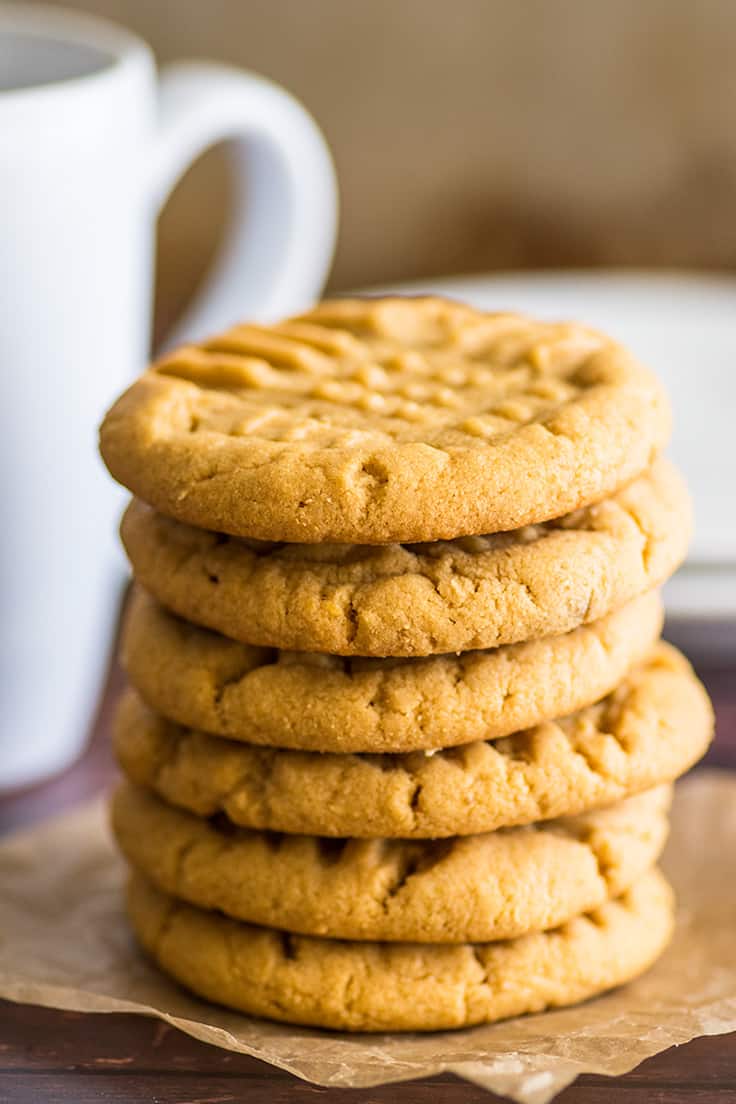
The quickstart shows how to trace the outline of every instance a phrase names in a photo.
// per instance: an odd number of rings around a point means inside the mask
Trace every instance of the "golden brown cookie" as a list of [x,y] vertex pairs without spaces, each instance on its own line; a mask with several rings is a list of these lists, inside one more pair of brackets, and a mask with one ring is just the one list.
[[186,729],[151,713],[132,690],[122,700],[115,726],[115,747],[120,764],[131,779],[154,790],[169,803],[206,817],[223,811],[233,823],[245,827],[321,836],[423,838],[473,834],[587,811],[676,778],[702,756],[711,738],[713,721],[709,699],[684,658],[675,649],[663,644],[606,699],[577,713],[494,742],[478,742],[441,751],[404,754],[326,754],[255,747]]
[[664,949],[673,931],[673,897],[669,886],[657,871],[648,872],[621,896],[552,930],[491,943],[436,944],[353,942],[298,935],[249,925],[178,902],[153,888],[141,875],[134,875],[129,885],[128,911],[140,943],[163,970],[199,996],[249,1014],[287,1022],[353,1031],[425,1031],[464,1027],[578,1002],[630,980],[648,968]]
[[322,837],[274,834],[235,828],[225,817],[209,822],[168,805],[145,789],[125,783],[112,799],[112,829],[127,860],[159,889],[179,899],[253,924],[339,939],[443,943],[480,942],[510,938],[552,928],[621,894],[657,861],[666,840],[672,787],[661,786],[603,809],[573,817],[479,835],[432,841],[366,840],[332,840]]
[[635,482],[603,502],[556,521],[507,534],[412,546],[260,545],[199,530],[163,517],[136,499],[123,518],[122,537],[137,579],[165,606],[186,619],[243,642],[282,649],[366,656],[415,656],[485,648],[561,634],[602,617],[668,578],[684,557],[690,533],[690,503],[682,480],[668,462],[661,460]]
[[640,597],[600,620],[560,636],[490,650],[417,659],[351,659],[304,653],[277,652],[236,642],[174,617],[139,588],[133,595],[126,617],[123,638],[123,659],[133,685],[152,709],[181,724],[254,744],[318,751],[398,752],[443,747],[502,736],[586,706],[611,691],[635,663],[650,652],[661,630],[662,604],[656,591]]
[[306,315],[268,328],[243,324],[198,346],[186,346],[167,355],[117,400],[101,429],[101,452],[113,476],[163,513],[197,526],[263,540],[364,542],[421,541],[506,530],[552,518],[604,497],[641,473],[670,437],[670,415],[666,396],[656,378],[609,338],[578,325],[546,323],[511,314],[488,314],[439,298],[327,301]]

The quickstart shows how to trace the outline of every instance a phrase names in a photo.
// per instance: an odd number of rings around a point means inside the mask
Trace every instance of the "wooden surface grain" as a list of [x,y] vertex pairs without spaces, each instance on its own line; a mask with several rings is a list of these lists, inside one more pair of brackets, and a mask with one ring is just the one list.
[[[327,1090],[310,1085],[259,1061],[197,1042],[161,1023],[138,1017],[118,1015],[92,1016],[0,1004],[0,1099],[5,1104],[90,1104],[104,1100],[122,1104],[307,1104],[323,1098],[326,1104],[493,1104],[501,1099],[451,1075],[366,1090]],[[634,1072],[617,1079],[585,1075],[557,1097],[557,1104],[644,1104],[725,1104],[736,1099],[736,1037],[710,1037],[673,1049],[643,1063]]]
[[[438,1104],[489,1104],[499,1099],[469,1084],[448,1076],[367,1090],[325,1090],[300,1081],[261,1062],[202,1044],[156,1021],[133,1016],[111,1015],[88,1016],[0,1002],[0,1104],[90,1104],[94,1102],[177,1104],[302,1104],[323,1096],[332,1104]],[[700,1039],[646,1061],[633,1072],[615,1080],[585,1075],[558,1097],[559,1104],[607,1104],[614,1099],[622,1104],[717,1104],[736,1101],[736,1035]],[[36,788],[0,798],[0,831],[27,824],[90,796],[108,784],[115,773],[109,744],[109,725],[112,708],[122,684],[121,672],[113,662],[94,724],[91,741],[82,759],[67,773]],[[736,770],[736,664],[695,664],[715,700],[718,734],[706,762]]]

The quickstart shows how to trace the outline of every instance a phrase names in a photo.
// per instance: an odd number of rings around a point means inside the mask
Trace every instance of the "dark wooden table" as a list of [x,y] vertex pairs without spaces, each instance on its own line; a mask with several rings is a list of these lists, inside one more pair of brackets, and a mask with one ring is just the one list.
[[[449,1076],[368,1090],[325,1090],[309,1085],[258,1061],[201,1044],[159,1022],[123,1015],[86,1016],[0,1002],[0,1104],[84,1104],[108,1100],[117,1104],[226,1104],[247,1101],[251,1104],[305,1104],[320,1095],[333,1104],[430,1104],[490,1104],[499,1098]],[[648,1060],[631,1073],[615,1080],[585,1075],[558,1097],[559,1104],[606,1104],[614,1098],[624,1104],[719,1104],[736,1102],[736,1035],[701,1039]],[[110,782],[114,769],[108,739],[110,714],[122,682],[119,670],[113,663],[86,754],[70,771],[40,787],[0,799],[0,831],[29,823],[91,795]],[[717,714],[717,736],[706,762],[736,770],[736,667],[703,663],[697,669],[713,696]]]

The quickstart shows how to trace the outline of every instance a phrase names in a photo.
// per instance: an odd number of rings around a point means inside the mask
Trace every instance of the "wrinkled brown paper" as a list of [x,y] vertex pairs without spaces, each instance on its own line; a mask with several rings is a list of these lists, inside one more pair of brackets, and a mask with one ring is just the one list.
[[233,1014],[191,998],[157,972],[136,951],[121,908],[122,865],[111,844],[101,800],[0,844],[0,996],[11,1000],[80,1011],[136,1012],[157,1016],[201,1040],[260,1058],[319,1085],[365,1087],[447,1071],[526,1104],[544,1104],[583,1072],[616,1075],[632,1069],[645,1058],[699,1035],[736,1031],[736,776],[704,770],[679,785],[665,867],[680,897],[678,929],[673,946],[648,975],[621,990],[578,1007],[522,1018],[493,1026],[429,1035],[351,1036],[268,1023]]

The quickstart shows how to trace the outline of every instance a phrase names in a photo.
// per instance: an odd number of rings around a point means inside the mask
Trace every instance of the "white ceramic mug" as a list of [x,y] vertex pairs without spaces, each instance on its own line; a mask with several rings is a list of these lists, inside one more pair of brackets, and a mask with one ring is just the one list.
[[176,65],[157,78],[150,49],[130,33],[82,14],[24,4],[0,4],[0,519],[0,788],[27,784],[68,764],[83,746],[106,657],[121,573],[115,533],[121,500],[96,457],[96,427],[106,406],[142,367],[148,357],[155,221],[173,185],[203,148],[226,139],[233,140],[237,202],[227,244],[205,288],[177,329],[176,338],[195,337],[244,317],[267,319],[302,307],[319,294],[330,263],[336,229],[336,190],[330,157],[314,121],[286,92],[259,77],[210,64]]

